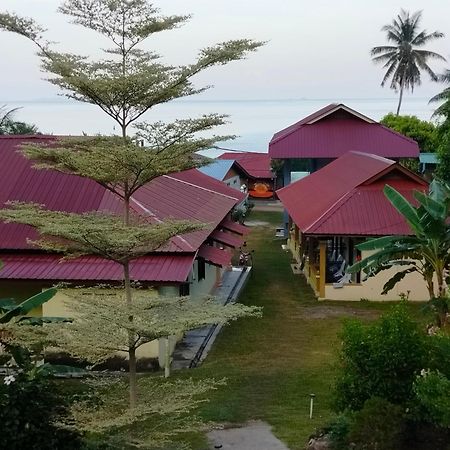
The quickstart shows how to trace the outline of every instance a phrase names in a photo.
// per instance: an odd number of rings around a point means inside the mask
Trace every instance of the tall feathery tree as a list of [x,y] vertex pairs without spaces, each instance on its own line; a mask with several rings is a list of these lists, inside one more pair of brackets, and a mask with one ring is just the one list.
[[[37,228],[44,237],[36,244],[45,250],[58,251],[71,256],[95,254],[123,265],[123,278],[129,325],[121,327],[127,331],[130,383],[130,406],[135,408],[137,399],[136,344],[139,340],[130,276],[130,260],[162,247],[171,237],[199,229],[205,225],[181,221],[156,222],[153,217],[138,215],[131,201],[133,193],[155,178],[164,174],[198,166],[197,151],[210,147],[225,136],[197,137],[197,133],[204,132],[224,123],[226,116],[215,114],[167,123],[136,122],[150,109],[162,103],[202,92],[208,88],[196,88],[192,81],[193,77],[206,69],[240,59],[260,47],[263,43],[245,39],[228,41],[201,50],[196,61],[189,65],[177,66],[165,65],[158,54],[145,49],[142,45],[148,38],[160,32],[174,29],[187,21],[190,16],[163,16],[147,0],[66,0],[58,11],[70,18],[73,23],[94,31],[110,42],[111,47],[106,49],[104,58],[96,60],[90,57],[56,51],[53,43],[45,40],[45,30],[33,20],[10,13],[0,13],[0,29],[24,36],[37,46],[44,71],[50,74],[50,82],[61,88],[67,97],[96,105],[120,126],[121,136],[105,137],[101,136],[60,140],[50,145],[29,145],[23,148],[24,154],[35,162],[38,168],[55,170],[93,179],[123,200],[123,219],[110,214],[90,213],[79,215],[61,212],[47,211],[39,205],[14,204],[0,215],[5,220],[28,224]],[[207,320],[203,316],[203,323],[225,322],[238,314],[224,312],[221,319],[215,307]],[[255,310],[241,307],[241,315],[254,314]],[[138,129],[137,135],[133,136],[129,128],[134,125]],[[137,139],[145,145],[138,146]]]
[[421,84],[421,71],[427,72],[433,81],[437,81],[438,77],[428,64],[429,60],[446,60],[440,54],[421,48],[432,41],[444,37],[443,33],[436,31],[429,33],[425,30],[420,30],[420,24],[423,12],[419,11],[411,14],[401,8],[400,14],[389,24],[382,27],[382,31],[386,32],[387,39],[392,45],[377,46],[371,49],[372,60],[376,63],[382,63],[386,71],[380,86],[384,86],[390,79],[390,88],[399,93],[399,100],[396,114],[399,115],[404,91],[409,90],[414,91],[414,87]]

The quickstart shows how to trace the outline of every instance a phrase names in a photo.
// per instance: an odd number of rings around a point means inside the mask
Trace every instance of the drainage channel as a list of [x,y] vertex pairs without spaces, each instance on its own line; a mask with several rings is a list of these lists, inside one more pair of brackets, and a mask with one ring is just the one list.
[[[189,368],[193,368],[197,367],[201,360],[201,358],[208,344],[215,333],[219,325],[217,324],[213,324],[194,357],[189,364]],[[224,303],[224,305],[228,304],[232,299],[237,289],[241,282],[241,281],[248,269],[247,267],[244,267],[237,280],[235,284],[231,290]]]

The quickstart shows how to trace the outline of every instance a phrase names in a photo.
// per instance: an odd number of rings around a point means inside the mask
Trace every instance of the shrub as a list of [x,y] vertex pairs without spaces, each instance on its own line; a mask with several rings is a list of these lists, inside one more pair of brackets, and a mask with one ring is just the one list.
[[356,411],[362,408],[366,400],[374,396],[386,399],[395,404],[405,403],[413,397],[412,386],[416,376],[426,365],[427,347],[426,336],[424,332],[420,330],[419,325],[410,318],[404,305],[398,305],[388,314],[384,316],[375,323],[367,326],[357,321],[347,322],[344,327],[343,336],[343,344],[341,352],[341,368],[336,385],[336,407],[340,412],[347,409]]
[[403,411],[401,407],[381,398],[373,397],[365,402],[364,406],[361,410],[354,414],[349,430],[349,441],[355,450],[391,450],[401,448],[405,429],[405,421],[403,415]]
[[417,400],[420,419],[424,420],[444,428],[450,428],[450,380],[438,371],[423,371],[421,375],[417,377],[413,387]]
[[332,446],[332,450],[347,450],[349,445],[349,441],[348,437],[352,420],[350,414],[341,414],[335,418],[323,431],[328,437]]
[[2,424],[0,436],[0,448],[11,450],[72,450],[81,448],[81,440],[79,434],[68,427],[61,425],[69,418],[68,405],[64,397],[58,390],[55,384],[49,380],[37,378],[31,379],[22,374],[5,377],[0,387],[0,423]]

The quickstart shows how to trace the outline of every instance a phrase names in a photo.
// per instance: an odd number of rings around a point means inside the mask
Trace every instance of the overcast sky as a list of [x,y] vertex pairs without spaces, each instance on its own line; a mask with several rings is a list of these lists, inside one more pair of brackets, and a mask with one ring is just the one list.
[[[384,34],[380,30],[382,25],[390,22],[402,7],[413,11],[423,9],[423,27],[430,31],[439,30],[446,34],[445,38],[430,44],[428,48],[443,55],[450,60],[450,2],[446,0],[412,0],[404,3],[394,0],[379,0],[372,2],[364,0],[182,0],[161,0],[153,2],[166,14],[193,14],[192,20],[181,29],[162,33],[149,40],[147,46],[164,55],[169,62],[189,63],[200,47],[228,39],[244,37],[268,41],[266,46],[246,60],[210,70],[198,77],[198,84],[214,84],[216,88],[201,98],[223,99],[338,98],[367,98],[390,97],[394,95],[389,89],[379,87],[383,71],[371,62],[369,52],[371,46],[385,44]],[[23,38],[7,33],[0,33],[0,55],[2,63],[0,74],[0,101],[47,99],[56,97],[56,89],[43,80],[33,46]],[[60,0],[0,0],[0,10],[6,10],[33,17],[49,29],[48,38],[60,42],[61,49],[90,54],[101,44],[96,35],[77,26],[67,24],[64,17],[56,12]],[[424,73],[422,86],[417,89],[415,96],[428,98],[442,88],[429,81]],[[438,72],[447,65],[440,63],[431,64]]]

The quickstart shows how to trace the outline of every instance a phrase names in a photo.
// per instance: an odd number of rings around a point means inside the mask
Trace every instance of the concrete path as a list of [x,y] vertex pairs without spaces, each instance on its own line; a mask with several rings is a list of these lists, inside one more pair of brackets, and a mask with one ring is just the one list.
[[[215,340],[222,327],[219,325],[213,325],[186,332],[182,340],[176,346],[173,355],[172,369],[186,369],[199,364],[205,359]],[[251,267],[244,271],[242,267],[235,267],[230,271],[225,271],[220,284],[211,295],[215,297],[223,304],[236,301],[239,295],[246,283],[251,272]]]
[[260,421],[249,422],[249,423],[241,428],[234,428],[219,430],[215,430],[208,433],[208,437],[210,444],[210,449],[232,450],[289,450],[288,447],[275,437],[271,431],[271,427],[267,423]]

